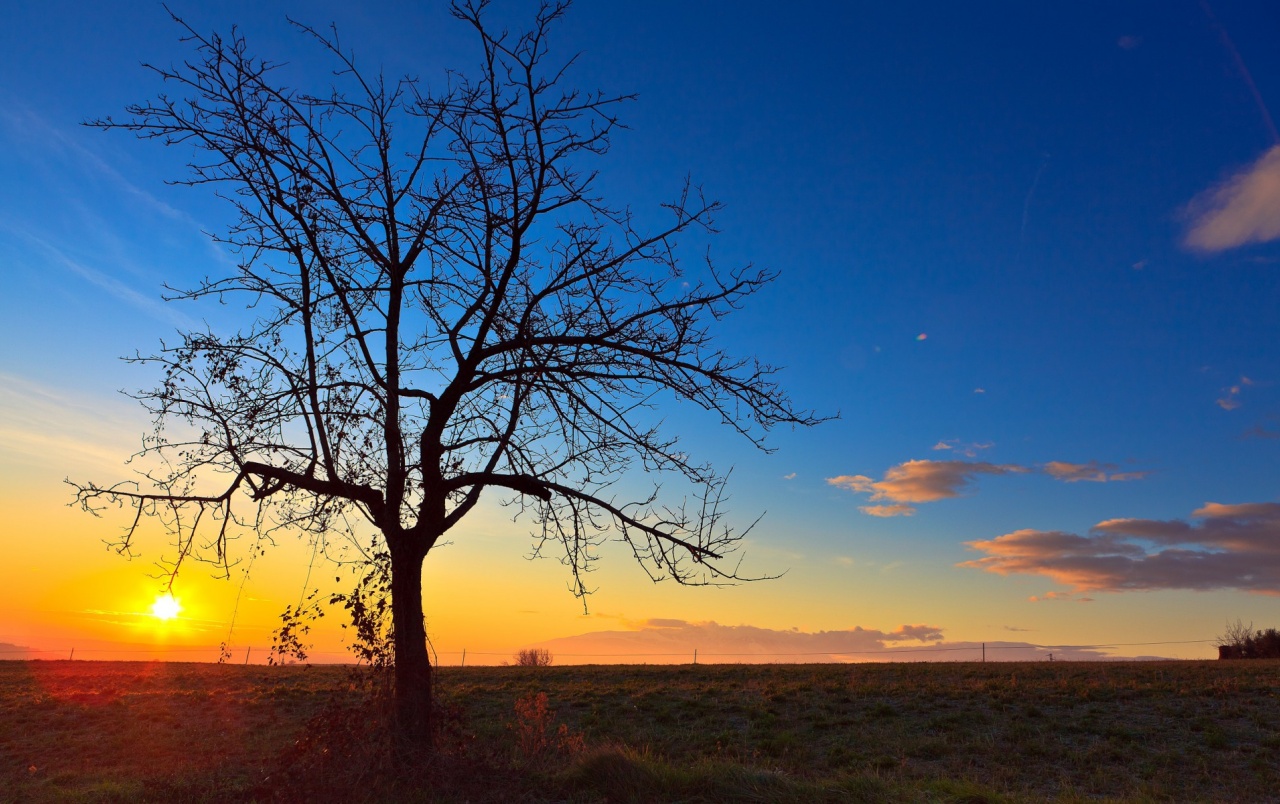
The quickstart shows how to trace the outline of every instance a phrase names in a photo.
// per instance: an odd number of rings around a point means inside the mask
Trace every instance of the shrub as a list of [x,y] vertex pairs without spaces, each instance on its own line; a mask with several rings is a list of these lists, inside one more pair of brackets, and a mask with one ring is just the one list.
[[540,667],[551,666],[553,657],[549,650],[541,648],[520,649],[515,655],[514,662],[515,666],[528,667]]
[[1218,640],[1219,659],[1253,659],[1280,658],[1280,631],[1274,628],[1254,631],[1251,624],[1246,626],[1238,619],[1233,623],[1228,623],[1226,631]]
[[556,722],[554,711],[549,709],[545,691],[519,698],[515,703],[516,720],[508,724],[508,729],[515,733],[517,739],[518,761],[525,763],[535,763],[549,759],[553,755],[575,755],[581,753],[585,747],[582,735],[571,733],[566,724]]

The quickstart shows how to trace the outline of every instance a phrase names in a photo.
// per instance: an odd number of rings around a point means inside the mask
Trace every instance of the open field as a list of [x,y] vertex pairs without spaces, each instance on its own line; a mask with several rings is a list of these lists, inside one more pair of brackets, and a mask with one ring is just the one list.
[[[0,801],[267,800],[666,800],[998,801],[1003,800],[1276,800],[1280,786],[1280,662],[1220,662],[637,666],[521,668],[441,668],[438,687],[447,712],[441,759],[430,769],[394,774],[361,692],[348,683],[351,668],[227,666],[194,663],[0,662]],[[538,714],[535,695],[542,691],[554,716]]]

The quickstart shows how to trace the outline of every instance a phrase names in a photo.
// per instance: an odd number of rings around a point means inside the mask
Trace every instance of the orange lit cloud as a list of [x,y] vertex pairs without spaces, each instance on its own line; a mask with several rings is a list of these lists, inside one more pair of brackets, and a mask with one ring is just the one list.
[[1198,522],[1180,520],[1110,519],[1095,525],[1087,536],[1057,531],[1020,530],[990,539],[966,543],[986,556],[959,565],[1004,575],[1015,573],[1041,575],[1079,591],[1121,591],[1171,589],[1236,589],[1269,594],[1280,594],[1280,503],[1219,504],[1209,502],[1191,514]]
[[1081,464],[1058,461],[1050,461],[1044,465],[1044,471],[1055,479],[1065,482],[1117,482],[1141,479],[1150,473],[1144,471],[1128,472],[1117,472],[1118,467],[1113,464],[1091,461]]
[[1183,243],[1188,247],[1201,252],[1218,252],[1248,244],[1266,242],[1280,238],[1280,144],[1267,151],[1253,165],[1203,193],[1191,202],[1188,208],[1193,221]]
[[883,518],[887,518],[901,516],[910,516],[916,514],[916,508],[911,505],[903,503],[897,503],[895,504],[860,506],[859,510],[868,515]]
[[[949,461],[909,460],[888,469],[880,481],[864,475],[843,475],[827,478],[827,484],[870,495],[871,502],[882,504],[861,506],[859,510],[868,515],[879,517],[910,516],[917,512],[914,503],[926,503],[959,496],[981,475],[1025,474],[1038,471],[1030,467],[1013,464],[998,464],[976,461]],[[1095,461],[1080,464],[1061,461],[1050,461],[1041,467],[1044,473],[1059,481],[1068,482],[1086,481],[1109,482],[1136,480],[1147,476],[1147,471],[1116,472],[1117,465]],[[958,442],[943,441],[933,446],[935,450],[955,449]],[[990,444],[959,445],[965,451],[988,448]]]
[[[828,484],[860,493],[869,493],[872,501],[886,501],[892,503],[921,503],[956,497],[981,474],[997,475],[1028,472],[1026,467],[1011,465],[999,465],[985,462],[910,460],[888,469],[883,479],[878,481],[863,475],[843,475],[826,479]],[[884,511],[872,515],[887,516],[911,513],[904,509],[897,514]],[[886,510],[894,506],[875,506]]]

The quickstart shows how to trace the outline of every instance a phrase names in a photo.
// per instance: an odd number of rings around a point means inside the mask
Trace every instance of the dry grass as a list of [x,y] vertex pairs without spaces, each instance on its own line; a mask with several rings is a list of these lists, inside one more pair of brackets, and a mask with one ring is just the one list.
[[[0,800],[292,800],[296,799],[579,801],[703,800],[980,801],[1017,800],[1275,800],[1280,786],[1280,662],[1233,662],[681,666],[441,668],[440,695],[450,708],[445,750],[431,766],[397,770],[360,693],[347,684],[348,668],[248,667],[164,663],[0,662]],[[515,702],[545,693],[554,717],[545,727],[573,736],[564,751],[522,756]]]

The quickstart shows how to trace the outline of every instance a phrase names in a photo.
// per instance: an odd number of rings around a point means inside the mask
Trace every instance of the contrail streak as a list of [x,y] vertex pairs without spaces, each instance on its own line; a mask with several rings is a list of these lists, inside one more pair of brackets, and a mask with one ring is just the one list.
[[1271,137],[1273,144],[1280,145],[1280,135],[1267,107],[1252,78],[1251,74],[1226,30],[1221,24],[1212,10],[1207,0],[1200,0],[1200,6],[1218,33],[1223,43],[1231,55],[1239,71],[1252,95],[1264,121],[1265,126]]
[[1046,152],[1036,173],[1024,201],[1018,243],[1018,252],[1015,261],[1020,261],[1025,238],[1025,233],[1029,220],[1029,214],[1030,206],[1039,182],[1049,162],[1050,155]]

